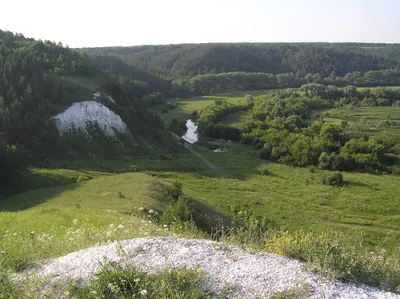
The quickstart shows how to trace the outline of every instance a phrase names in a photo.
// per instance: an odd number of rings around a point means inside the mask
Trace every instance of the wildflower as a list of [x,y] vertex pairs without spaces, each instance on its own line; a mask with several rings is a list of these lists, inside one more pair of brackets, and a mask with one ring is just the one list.
[[0,255],[6,254],[5,253],[5,251],[0,251]]
[[114,224],[110,224],[109,227],[112,229],[114,229],[115,225],[114,227]]
[[119,226],[118,224],[118,229],[123,229],[124,227],[121,223]]
[[145,209],[142,207],[140,207],[139,210],[142,211]]
[[147,290],[144,289],[140,291],[140,294],[143,296],[147,295],[148,291],[147,293]]
[[108,290],[109,288],[111,292],[113,292],[115,288],[113,284],[112,283],[109,283],[107,284]]
[[168,226],[169,225],[165,224],[164,223],[163,228],[168,228]]
[[136,283],[137,283],[141,280],[139,278],[135,278],[134,281]]
[[73,225],[77,225],[79,221],[77,220],[79,219],[75,219],[72,221]]
[[153,214],[154,213],[154,209],[153,211],[152,209],[148,211],[149,214]]
[[107,231],[106,234],[107,239],[108,238],[111,237],[112,233],[111,231]]
[[19,234],[15,232],[13,234],[14,238],[15,237]]
[[91,290],[90,293],[90,295],[96,295],[97,293],[97,291],[95,290]]

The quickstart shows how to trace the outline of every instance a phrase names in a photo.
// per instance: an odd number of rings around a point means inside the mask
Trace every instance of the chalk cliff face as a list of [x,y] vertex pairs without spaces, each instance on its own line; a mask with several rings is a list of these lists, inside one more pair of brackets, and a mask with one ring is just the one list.
[[88,123],[97,123],[100,128],[108,135],[115,135],[115,130],[122,133],[130,133],[126,125],[120,117],[104,105],[95,101],[85,101],[83,102],[75,103],[63,112],[53,117],[58,130],[61,135],[72,128],[80,128],[82,131],[87,133],[87,127]]

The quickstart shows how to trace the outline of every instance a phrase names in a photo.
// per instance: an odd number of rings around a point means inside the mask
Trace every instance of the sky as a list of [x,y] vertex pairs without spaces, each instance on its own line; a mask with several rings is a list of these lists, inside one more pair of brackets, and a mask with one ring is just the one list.
[[0,29],[22,34],[27,37],[58,42],[74,47],[126,46],[156,44],[198,43],[217,42],[377,42],[400,43],[400,0],[216,0],[95,0],[71,0],[67,1],[47,0],[1,0]]

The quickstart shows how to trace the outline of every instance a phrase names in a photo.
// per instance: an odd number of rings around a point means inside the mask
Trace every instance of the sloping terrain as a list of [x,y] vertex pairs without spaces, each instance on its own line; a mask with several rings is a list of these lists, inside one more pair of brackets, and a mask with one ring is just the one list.
[[13,276],[13,280],[22,283],[26,283],[30,280],[37,280],[44,281],[40,295],[45,296],[46,292],[50,292],[51,286],[57,285],[58,291],[62,293],[63,288],[61,283],[76,281],[83,285],[107,264],[115,265],[132,266],[153,274],[163,269],[178,268],[201,269],[206,273],[202,283],[209,289],[213,291],[212,298],[273,298],[276,293],[295,291],[299,297],[312,298],[400,298],[400,295],[382,291],[363,285],[354,285],[342,283],[338,281],[330,281],[310,272],[305,271],[300,262],[272,254],[252,253],[244,249],[206,240],[196,240],[168,237],[166,238],[150,238],[134,239],[93,247],[50,260],[39,266]]
[[[144,95],[158,89],[164,90],[168,88],[168,83],[142,71],[137,70],[137,79],[142,81],[123,81],[117,74],[107,73],[97,69],[94,61],[58,44],[33,40],[10,32],[0,31],[0,138],[4,138],[6,144],[28,152],[30,157],[66,154],[78,155],[82,154],[121,155],[156,154],[169,151],[173,146],[173,141],[163,129],[157,117],[150,113],[140,99]],[[62,127],[68,127],[69,131],[60,133],[60,124],[67,119],[73,123],[70,118],[61,117],[66,112],[80,117],[85,126],[75,123],[75,127],[64,123]],[[107,127],[103,125],[108,122],[103,119],[101,124],[92,114],[103,110],[104,115],[115,115],[114,119],[120,119]],[[97,107],[91,112],[80,104],[91,101],[91,107]],[[116,127],[118,132],[114,138],[107,138]],[[145,88],[138,90],[138,85]],[[58,118],[58,124],[53,122]]]

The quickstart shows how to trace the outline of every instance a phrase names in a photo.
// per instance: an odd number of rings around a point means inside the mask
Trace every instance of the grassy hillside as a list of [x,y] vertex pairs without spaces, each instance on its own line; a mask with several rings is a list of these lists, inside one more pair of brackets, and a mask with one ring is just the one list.
[[[97,178],[89,181],[47,188],[38,189],[21,194],[0,202],[0,218],[1,236],[0,247],[7,255],[0,258],[0,268],[16,270],[27,267],[37,260],[47,257],[60,255],[100,243],[115,240],[151,235],[164,235],[169,233],[154,225],[135,216],[140,214],[140,207],[151,209],[160,209],[163,205],[152,197],[152,186],[155,180],[146,174],[126,174],[116,175],[104,174]],[[82,175],[88,175],[84,171]],[[64,170],[62,176],[66,175]]]

